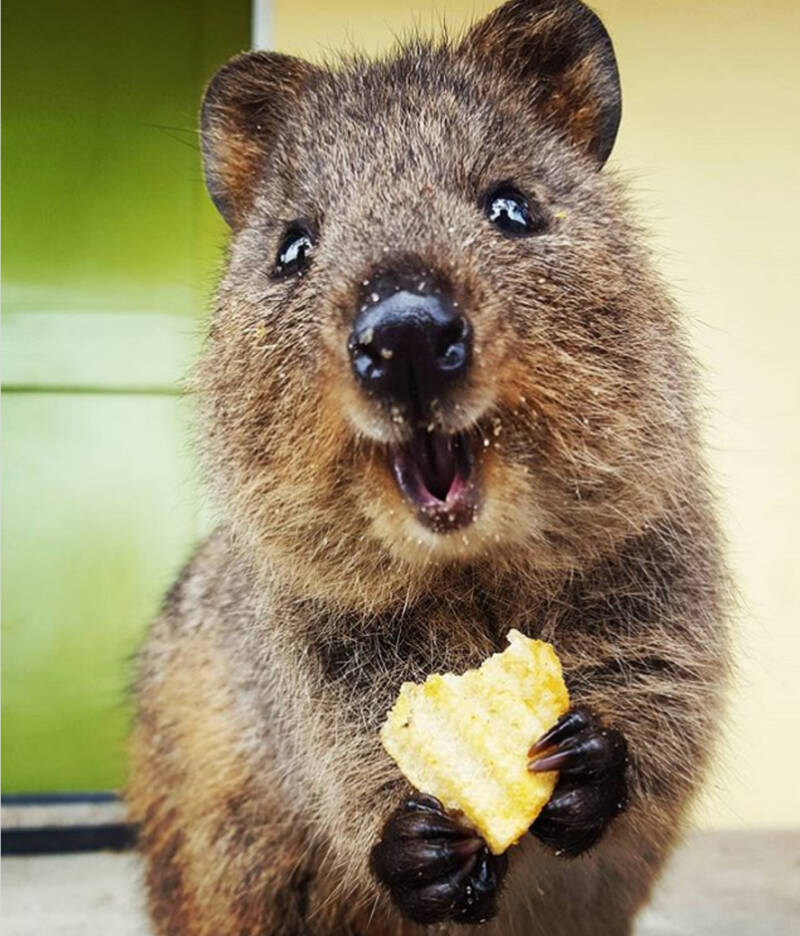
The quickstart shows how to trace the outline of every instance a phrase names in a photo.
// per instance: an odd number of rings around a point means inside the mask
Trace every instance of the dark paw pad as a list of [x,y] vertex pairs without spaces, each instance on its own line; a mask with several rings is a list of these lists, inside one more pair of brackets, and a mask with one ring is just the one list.
[[482,838],[447,815],[441,803],[433,797],[418,795],[407,801],[389,817],[379,842],[372,851],[372,867],[376,876],[389,890],[394,902],[403,915],[417,923],[430,924],[447,920],[472,924],[484,922],[495,915],[498,890],[507,867],[507,858],[490,854]]
[[562,717],[531,749],[530,769],[537,771],[560,770],[559,780],[553,795],[531,828],[531,832],[558,853],[570,857],[578,856],[598,840],[611,820],[625,808],[627,797],[626,769],[628,760],[626,741],[620,732],[604,726],[594,714],[583,708],[574,708]]

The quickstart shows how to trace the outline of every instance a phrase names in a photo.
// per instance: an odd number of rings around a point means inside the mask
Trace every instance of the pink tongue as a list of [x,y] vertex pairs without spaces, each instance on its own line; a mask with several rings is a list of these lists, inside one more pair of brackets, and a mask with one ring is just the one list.
[[419,471],[420,479],[429,493],[438,500],[444,501],[456,477],[457,469],[452,438],[436,432],[425,431],[416,435],[412,443],[411,452]]

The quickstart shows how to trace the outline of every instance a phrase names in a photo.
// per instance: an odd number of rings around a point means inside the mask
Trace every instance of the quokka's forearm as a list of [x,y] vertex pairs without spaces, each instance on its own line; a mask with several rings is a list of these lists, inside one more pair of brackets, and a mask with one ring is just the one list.
[[[722,702],[726,680],[722,666],[710,664],[702,668],[706,678],[674,680],[663,675],[639,673],[621,666],[615,678],[602,682],[580,684],[573,695],[574,699],[602,713],[605,720],[623,733],[629,747],[627,820],[646,834],[655,834],[672,839],[680,832],[683,816],[704,779],[722,733]],[[661,660],[658,668],[663,669],[666,664]]]

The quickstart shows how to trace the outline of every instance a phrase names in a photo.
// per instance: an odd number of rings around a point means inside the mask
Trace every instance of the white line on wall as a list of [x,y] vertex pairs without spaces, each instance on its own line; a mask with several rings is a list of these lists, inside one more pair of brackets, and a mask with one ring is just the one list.
[[271,49],[272,41],[273,11],[273,0],[252,0],[251,37],[252,49]]

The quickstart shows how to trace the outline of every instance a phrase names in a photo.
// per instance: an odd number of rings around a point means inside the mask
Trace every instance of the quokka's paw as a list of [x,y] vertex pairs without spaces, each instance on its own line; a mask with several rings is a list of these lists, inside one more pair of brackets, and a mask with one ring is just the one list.
[[572,708],[531,748],[529,769],[536,771],[559,770],[560,774],[554,793],[529,831],[560,855],[573,858],[588,849],[600,838],[610,821],[625,808],[627,797],[626,771],[628,760],[626,740],[618,730],[604,726],[596,715],[584,708]]
[[372,850],[371,859],[372,868],[378,880],[387,887],[396,906],[405,917],[418,923],[429,924],[445,921],[472,924],[485,922],[495,915],[498,892],[507,867],[507,857],[492,855],[481,837],[446,814],[440,801],[434,797],[418,794],[404,802],[389,818],[383,830],[381,840]]

